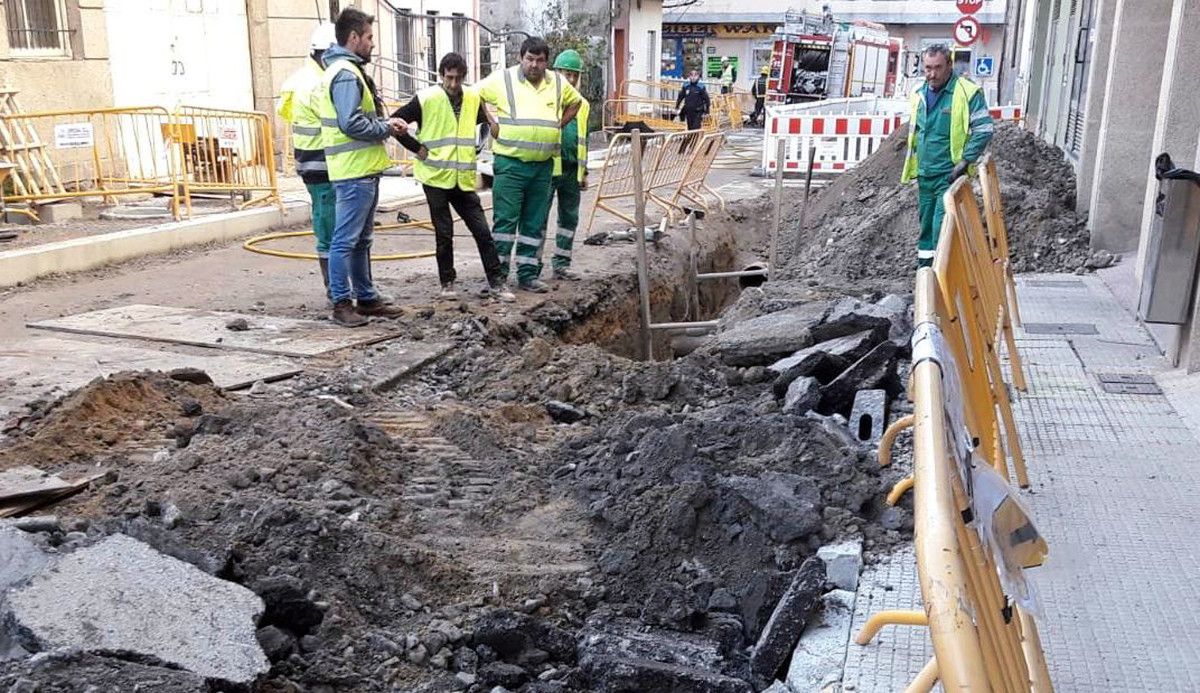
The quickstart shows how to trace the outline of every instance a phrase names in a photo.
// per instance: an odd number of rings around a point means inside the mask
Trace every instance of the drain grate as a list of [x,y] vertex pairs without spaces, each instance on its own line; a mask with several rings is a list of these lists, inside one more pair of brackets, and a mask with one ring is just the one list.
[[1081,280],[1031,280],[1025,283],[1032,287],[1057,288],[1084,289],[1087,286]]
[[1024,323],[1023,328],[1024,332],[1028,334],[1062,334],[1085,335],[1095,335],[1099,333],[1094,323]]

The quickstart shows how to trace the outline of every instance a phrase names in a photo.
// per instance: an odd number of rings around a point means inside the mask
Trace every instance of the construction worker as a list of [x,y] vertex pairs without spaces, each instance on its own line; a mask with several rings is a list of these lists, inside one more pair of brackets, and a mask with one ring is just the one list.
[[494,139],[494,237],[500,258],[502,276],[507,277],[514,246],[519,289],[536,293],[547,293],[550,287],[539,279],[542,267],[541,255],[552,192],[553,159],[561,148],[561,130],[573,120],[581,107],[582,98],[573,86],[557,73],[547,71],[549,48],[543,38],[529,37],[521,45],[519,64],[490,75],[479,84],[480,99],[496,108],[498,120],[489,119]]
[[333,187],[329,180],[321,136],[321,121],[317,112],[315,95],[319,92],[324,68],[321,59],[326,50],[337,41],[333,23],[322,23],[313,31],[310,41],[310,59],[284,82],[281,88],[281,99],[278,108],[278,115],[291,124],[295,166],[310,195],[313,231],[316,239],[316,252],[327,299],[329,295],[328,255],[334,224],[335,198]]
[[[561,150],[554,160],[553,195],[557,202],[557,220],[556,245],[552,261],[553,278],[560,280],[577,281],[581,277],[570,269],[574,238],[578,224],[581,191],[588,188],[587,170],[588,152],[588,119],[590,115],[590,106],[587,100],[581,98],[578,115],[562,129]],[[578,89],[584,62],[578,52],[571,48],[558,53],[552,68],[564,76],[570,85]]]
[[919,193],[919,215],[921,228],[917,253],[919,267],[930,266],[933,261],[944,214],[943,195],[955,180],[974,171],[974,162],[981,156],[992,137],[994,126],[981,88],[963,76],[954,74],[950,50],[943,44],[934,44],[922,53],[925,81],[911,96],[911,114],[907,153],[901,180],[904,184],[916,180]]
[[722,58],[721,65],[722,65],[720,78],[721,94],[728,94],[732,92],[733,86],[737,78],[736,68],[732,66],[730,58],[726,56]]
[[422,89],[405,105],[391,115],[410,124],[419,123],[419,135],[415,138],[406,134],[399,138],[400,142],[418,157],[413,169],[414,177],[422,183],[434,227],[439,280],[441,285],[440,300],[456,300],[453,236],[454,227],[451,206],[457,211],[474,238],[488,285],[482,294],[513,302],[516,298],[508,291],[500,274],[500,262],[487,220],[476,191],[476,134],[479,124],[488,124],[477,90],[463,86],[468,70],[465,58],[453,51],[442,58],[439,65],[440,84]]
[[400,119],[383,119],[372,83],[366,79],[362,66],[370,61],[373,44],[373,17],[354,8],[347,8],[338,15],[335,26],[337,44],[326,51],[322,59],[326,66],[317,100],[328,173],[335,192],[335,224],[329,252],[330,293],[334,306],[332,319],[341,326],[354,327],[366,324],[369,316],[396,316],[402,312],[399,307],[388,304],[374,289],[370,265],[370,254],[381,173],[392,165],[384,143],[388,138],[406,132],[406,124]]
[[752,93],[755,103],[755,107],[750,119],[751,124],[756,124],[765,123],[765,99],[767,92],[767,84],[769,72],[769,66],[763,66],[758,77],[752,86]]

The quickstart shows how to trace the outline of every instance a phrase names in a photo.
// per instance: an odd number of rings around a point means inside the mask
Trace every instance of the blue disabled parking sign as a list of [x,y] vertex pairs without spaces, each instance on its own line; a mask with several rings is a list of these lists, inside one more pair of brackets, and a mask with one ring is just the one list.
[[975,75],[978,77],[990,77],[994,75],[994,60],[992,56],[981,56],[975,59]]

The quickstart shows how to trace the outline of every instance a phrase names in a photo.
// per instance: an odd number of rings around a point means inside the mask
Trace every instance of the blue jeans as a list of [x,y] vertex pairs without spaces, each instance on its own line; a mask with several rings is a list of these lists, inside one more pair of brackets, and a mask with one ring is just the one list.
[[380,178],[375,176],[333,182],[336,197],[334,229],[329,251],[330,294],[334,303],[355,298],[361,301],[372,301],[378,297],[373,287],[370,264],[370,252],[373,239],[374,218],[378,200]]

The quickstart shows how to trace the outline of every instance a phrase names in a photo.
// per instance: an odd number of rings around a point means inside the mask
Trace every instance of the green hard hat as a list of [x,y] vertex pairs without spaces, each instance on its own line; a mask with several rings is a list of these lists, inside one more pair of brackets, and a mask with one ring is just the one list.
[[573,49],[567,49],[560,52],[557,56],[553,65],[553,69],[558,70],[565,70],[582,73],[583,68],[583,62],[581,57],[578,52]]

